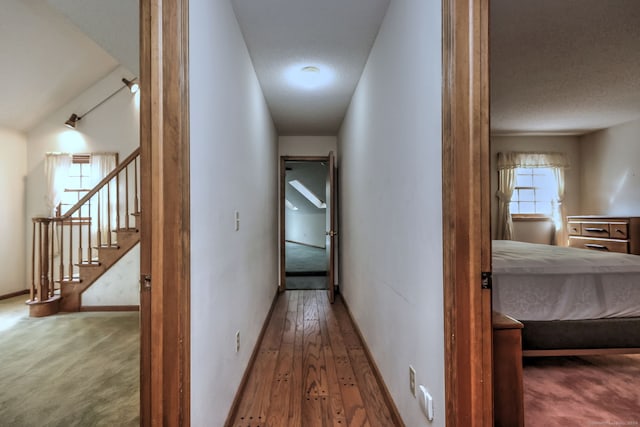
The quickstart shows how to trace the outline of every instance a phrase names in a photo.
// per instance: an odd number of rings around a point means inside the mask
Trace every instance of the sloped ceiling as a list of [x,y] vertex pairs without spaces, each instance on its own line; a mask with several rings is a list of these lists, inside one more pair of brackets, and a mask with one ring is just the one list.
[[490,42],[491,104],[492,131],[496,134],[505,133],[584,133],[640,118],[640,0],[491,0]]
[[0,56],[2,63],[0,70],[0,127],[26,132],[43,118],[77,96],[118,65],[117,61],[78,29],[59,12],[55,10],[44,0],[2,0],[0,19]]
[[83,32],[102,47],[122,65],[134,74],[139,76],[139,0],[47,0],[50,4],[66,16]]
[[288,183],[292,180],[298,180],[316,195],[321,200],[325,203],[326,187],[326,183],[328,171],[328,165],[324,162],[307,162],[289,161],[285,163],[288,169],[286,172],[286,176],[285,197],[299,210],[294,212],[309,214],[325,213],[327,209],[319,209],[303,196],[293,187]]

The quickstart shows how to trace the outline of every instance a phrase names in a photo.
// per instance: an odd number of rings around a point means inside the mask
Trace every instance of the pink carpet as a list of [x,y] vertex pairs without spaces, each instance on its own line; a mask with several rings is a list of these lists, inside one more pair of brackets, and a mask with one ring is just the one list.
[[640,355],[614,355],[604,356],[529,358],[524,362],[524,391],[525,427],[551,427],[555,426],[570,427],[609,426],[640,426]]

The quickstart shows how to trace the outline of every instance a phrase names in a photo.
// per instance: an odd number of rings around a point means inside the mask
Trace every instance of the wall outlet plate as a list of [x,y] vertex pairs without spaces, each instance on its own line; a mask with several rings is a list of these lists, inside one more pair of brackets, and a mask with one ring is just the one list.
[[236,342],[235,349],[236,353],[239,352],[240,348],[240,331],[237,331],[236,334]]
[[409,386],[411,394],[415,397],[416,397],[416,386],[415,379],[416,373],[414,368],[410,365],[409,368]]

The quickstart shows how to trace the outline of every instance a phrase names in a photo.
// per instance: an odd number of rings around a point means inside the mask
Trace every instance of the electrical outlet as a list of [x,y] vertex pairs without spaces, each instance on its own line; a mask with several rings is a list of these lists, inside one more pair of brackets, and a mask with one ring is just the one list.
[[410,365],[409,368],[409,386],[411,394],[415,397],[416,397],[416,388],[415,377],[416,373],[414,368]]
[[239,211],[235,211],[235,231],[239,231],[240,225],[240,218]]
[[235,349],[236,353],[239,352],[240,348],[240,331],[237,331],[236,334],[236,342]]

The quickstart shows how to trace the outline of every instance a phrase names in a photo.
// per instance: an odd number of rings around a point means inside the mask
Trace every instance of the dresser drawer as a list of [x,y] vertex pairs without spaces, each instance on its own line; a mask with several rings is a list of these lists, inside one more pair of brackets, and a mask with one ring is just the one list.
[[567,228],[568,226],[568,231],[569,235],[581,235],[582,231],[580,222],[569,222]]
[[627,239],[629,235],[629,230],[628,223],[618,222],[611,222],[609,225],[609,234],[610,238],[619,239]]
[[569,246],[577,248],[581,248],[611,252],[628,253],[628,242],[626,241],[605,239],[592,239],[573,236],[569,236]]
[[609,231],[609,223],[601,222],[583,222],[581,225],[581,235],[588,237],[594,237],[607,238],[610,236]]

